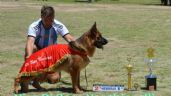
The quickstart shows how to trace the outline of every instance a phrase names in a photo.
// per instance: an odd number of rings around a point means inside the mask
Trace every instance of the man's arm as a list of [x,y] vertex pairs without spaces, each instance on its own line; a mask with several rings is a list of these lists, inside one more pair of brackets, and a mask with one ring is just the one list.
[[75,41],[74,37],[72,35],[68,34],[67,34],[64,36],[63,37],[68,43],[72,41]]
[[34,47],[35,37],[28,36],[27,39],[25,50],[25,60],[33,53],[34,49]]

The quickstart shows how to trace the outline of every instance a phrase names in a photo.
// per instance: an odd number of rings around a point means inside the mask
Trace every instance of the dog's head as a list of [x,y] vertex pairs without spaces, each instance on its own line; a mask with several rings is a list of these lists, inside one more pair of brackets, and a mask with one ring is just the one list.
[[98,48],[103,49],[103,45],[106,45],[108,43],[107,39],[105,39],[99,31],[96,26],[96,21],[92,27],[91,27],[89,31],[85,33],[79,38],[75,41],[69,43],[69,44],[73,49],[78,50],[82,53],[84,53],[91,57],[92,57],[95,51],[95,48]]
[[98,48],[103,49],[103,45],[106,45],[108,43],[107,39],[105,39],[99,31],[96,26],[96,21],[93,26],[91,28],[89,32],[89,36],[92,40],[92,42],[96,48]]

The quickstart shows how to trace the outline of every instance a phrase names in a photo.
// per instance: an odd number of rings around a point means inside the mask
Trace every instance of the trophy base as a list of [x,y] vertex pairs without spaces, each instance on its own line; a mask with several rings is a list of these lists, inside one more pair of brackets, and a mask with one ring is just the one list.
[[155,91],[157,88],[157,81],[156,83],[157,79],[157,76],[152,74],[147,75],[145,76],[146,80],[146,90],[153,91]]

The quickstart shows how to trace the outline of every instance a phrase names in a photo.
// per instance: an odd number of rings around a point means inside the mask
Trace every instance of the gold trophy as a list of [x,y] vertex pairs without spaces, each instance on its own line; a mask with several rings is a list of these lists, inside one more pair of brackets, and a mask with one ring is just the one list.
[[147,49],[147,54],[148,52],[147,56],[148,54],[148,61],[147,59],[149,69],[149,73],[152,74],[152,63],[154,63],[156,61],[152,58],[154,58],[154,52],[155,50],[151,47]]
[[132,76],[131,78],[132,74],[133,66],[130,64],[131,60],[130,56],[129,58],[127,58],[128,63],[129,62],[127,66],[126,64],[126,68],[128,73],[128,90],[127,88],[128,91],[132,90]]
[[156,90],[156,86],[157,88],[156,84],[157,76],[152,73],[152,65],[156,62],[158,61],[154,58],[154,52],[155,52],[154,48],[151,47],[147,49],[147,53],[148,59],[145,60],[146,64],[147,63],[149,70],[149,74],[145,76],[146,80],[146,89],[151,91]]

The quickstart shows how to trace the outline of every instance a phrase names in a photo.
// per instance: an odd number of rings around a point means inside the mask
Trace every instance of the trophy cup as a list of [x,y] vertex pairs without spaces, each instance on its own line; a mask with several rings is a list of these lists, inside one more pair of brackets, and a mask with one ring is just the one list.
[[126,68],[128,73],[128,84],[127,82],[128,86],[128,89],[126,90],[131,91],[132,89],[132,76],[131,78],[133,67],[130,63],[131,62],[131,58],[129,58],[131,57],[127,58],[128,63],[129,62],[127,66],[126,64]]
[[147,63],[149,70],[149,74],[145,76],[146,80],[146,89],[151,91],[156,90],[156,86],[157,88],[156,84],[157,76],[152,73],[152,65],[156,62],[158,61],[155,59],[154,58],[154,52],[155,50],[151,47],[147,49],[147,51],[148,55],[147,53],[148,59],[145,60],[146,64]]

